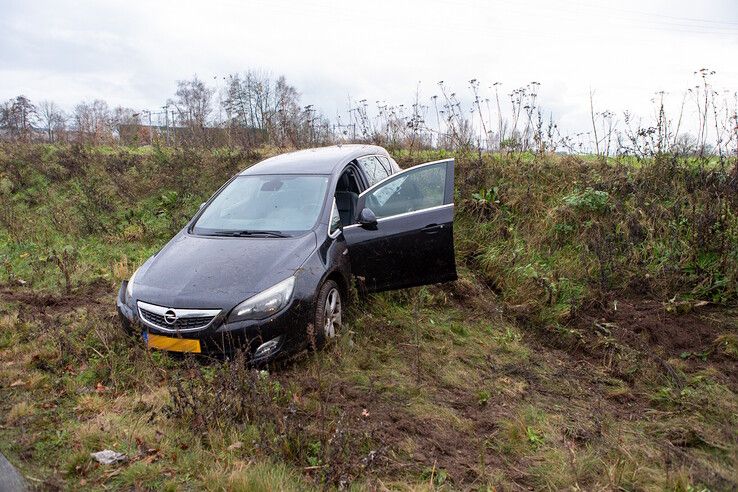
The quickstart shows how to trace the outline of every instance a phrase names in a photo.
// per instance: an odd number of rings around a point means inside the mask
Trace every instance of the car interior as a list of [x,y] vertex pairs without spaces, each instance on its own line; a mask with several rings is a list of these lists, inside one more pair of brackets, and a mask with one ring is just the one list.
[[366,205],[373,210],[378,217],[384,217],[412,211],[419,209],[418,205],[420,194],[419,189],[412,175],[408,177],[400,177],[387,185],[368,196]]
[[357,180],[356,171],[353,167],[348,167],[341,176],[337,185],[335,195],[336,204],[342,224],[345,226],[353,223],[357,213],[356,207],[360,190]]

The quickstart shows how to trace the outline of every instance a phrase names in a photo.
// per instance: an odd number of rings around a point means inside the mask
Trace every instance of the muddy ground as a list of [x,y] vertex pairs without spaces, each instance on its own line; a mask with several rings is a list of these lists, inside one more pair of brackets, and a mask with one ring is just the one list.
[[[338,485],[359,477],[375,485],[412,476],[436,481],[439,473],[448,474],[436,484],[468,489],[482,486],[498,473],[509,489],[554,488],[564,482],[544,481],[530,468],[546,466],[547,455],[534,452],[545,447],[536,443],[535,425],[520,409],[529,407],[549,416],[558,438],[545,437],[556,444],[556,458],[568,462],[576,483],[602,485],[583,471],[580,478],[576,460],[591,448],[607,448],[626,425],[641,421],[654,421],[654,395],[648,391],[654,383],[684,388],[690,374],[707,372],[734,392],[738,386],[736,360],[718,349],[716,340],[727,333],[738,334],[734,311],[707,305],[678,309],[653,299],[623,297],[583,309],[572,322],[583,334],[579,344],[562,349],[545,330],[521,330],[520,340],[512,338],[513,347],[500,351],[485,346],[469,355],[454,347],[436,352],[437,340],[420,341],[410,333],[398,333],[390,340],[385,334],[394,329],[392,318],[374,315],[369,307],[359,305],[351,323],[362,328],[362,336],[349,354],[330,349],[321,369],[328,374],[317,373],[311,365],[315,356],[306,354],[272,372],[275,378],[293,390],[298,426],[311,427],[317,414],[329,413],[337,421],[334,432],[344,429],[348,435],[340,467],[335,468],[329,482]],[[17,306],[20,320],[50,326],[63,317],[82,310],[103,313],[115,327],[114,288],[102,281],[79,288],[72,296],[56,296],[13,287],[0,289],[2,301]],[[696,480],[727,491],[738,486],[735,475],[711,469],[688,452],[692,443],[668,434],[652,446],[660,452],[654,467],[672,469],[687,466]],[[364,346],[368,352],[390,346],[393,356],[407,361],[406,381],[400,382],[412,390],[395,391],[387,380],[373,374],[376,362],[367,362],[367,379],[360,383],[342,372],[342,357],[355,357]],[[431,309],[427,317],[451,307],[466,324],[513,325],[490,292],[483,302],[466,299],[454,287],[434,288],[449,304]],[[458,364],[475,383],[447,382],[442,378],[442,365]],[[359,435],[372,441],[372,450],[350,448]],[[325,470],[318,466],[303,469],[306,476],[315,478]],[[321,401],[320,410],[310,409],[303,401]],[[411,410],[418,400],[415,395],[422,395],[423,411]],[[530,354],[520,359],[506,355],[515,350]],[[494,388],[484,395],[477,387]],[[52,488],[61,484],[52,480],[45,483]],[[26,455],[32,465],[33,455],[30,449]],[[646,386],[640,379],[653,378]]]

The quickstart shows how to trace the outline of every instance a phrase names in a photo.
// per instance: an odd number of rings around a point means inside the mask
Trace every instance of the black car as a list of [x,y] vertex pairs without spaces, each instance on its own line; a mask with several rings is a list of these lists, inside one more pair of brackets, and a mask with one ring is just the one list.
[[353,275],[360,291],[374,292],[456,280],[453,238],[454,161],[450,159],[419,165],[403,171],[383,148],[369,145],[343,145],[293,152],[269,158],[234,176],[204,204],[190,222],[157,253],[150,257],[120,288],[117,301],[118,314],[126,330],[140,332],[149,347],[173,351],[218,354],[228,354],[238,349],[246,350],[253,363],[263,363],[312,345],[321,346],[340,326]]

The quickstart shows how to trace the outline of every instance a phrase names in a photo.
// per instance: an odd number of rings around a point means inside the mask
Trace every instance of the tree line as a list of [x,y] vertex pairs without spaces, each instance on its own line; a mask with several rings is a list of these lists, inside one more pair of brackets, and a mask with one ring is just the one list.
[[487,86],[477,79],[469,80],[466,94],[457,92],[442,81],[438,82],[432,95],[422,96],[418,87],[410,104],[390,104],[379,100],[372,104],[366,99],[350,102],[348,110],[331,121],[312,104],[303,105],[299,91],[282,76],[274,78],[267,73],[253,70],[221,77],[216,89],[197,77],[178,81],[173,95],[157,110],[137,110],[120,106],[112,108],[103,100],[84,101],[67,113],[52,101],[33,102],[23,94],[0,104],[0,138],[18,142],[74,142],[94,144],[119,143],[127,145],[144,145],[156,142],[171,145],[255,147],[261,145],[299,148],[347,141],[373,143],[392,148],[437,148],[513,152],[565,152],[604,156],[623,155],[648,156],[665,153],[733,158],[738,154],[738,91],[717,91],[711,83],[712,71],[703,68],[694,73],[698,83],[675,100],[669,101],[665,92],[656,93],[651,108],[643,108],[637,114],[652,113],[644,118],[628,111],[618,112],[599,107],[592,92],[588,102],[591,123],[582,131],[562,132],[552,113],[543,108],[539,100],[540,83],[535,82],[505,90],[499,81]]
[[141,110],[120,106],[112,107],[104,100],[83,101],[73,107],[71,112],[66,111],[53,101],[45,100],[35,103],[22,94],[0,104],[0,138],[16,142],[73,142],[99,145],[119,142],[127,144],[150,144],[158,140],[165,140],[169,143],[188,145],[237,145],[248,146],[264,144],[298,147],[322,144],[333,141],[333,130],[330,122],[311,105],[302,106],[300,93],[282,76],[274,78],[264,72],[248,71],[243,74],[232,74],[227,77],[226,84],[220,91],[208,86],[198,76],[178,81],[174,95],[157,111]]

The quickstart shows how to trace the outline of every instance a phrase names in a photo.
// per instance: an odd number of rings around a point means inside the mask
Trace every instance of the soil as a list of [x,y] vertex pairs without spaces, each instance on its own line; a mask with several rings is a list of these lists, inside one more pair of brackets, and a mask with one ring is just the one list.
[[690,370],[700,370],[709,367],[716,368],[727,385],[734,391],[738,390],[738,362],[717,349],[717,337],[726,334],[738,334],[738,318],[724,308],[707,304],[671,304],[644,297],[611,297],[605,305],[594,305],[580,312],[574,324],[585,333],[607,333],[620,343],[645,354],[649,354],[664,361],[679,358],[686,362]]
[[33,308],[31,314],[41,314],[50,315],[72,311],[76,308],[104,306],[105,311],[109,309],[114,298],[115,293],[109,282],[103,279],[97,280],[79,287],[66,295],[56,295],[37,291],[24,287],[0,287],[0,299],[7,302],[17,302]]
[[[607,389],[598,375],[602,369],[602,357],[595,350],[567,351],[552,347],[538,334],[526,334],[526,341],[536,354],[529,367],[501,365],[492,360],[482,369],[489,378],[509,377],[524,381],[520,395],[495,395],[487,404],[481,404],[475,392],[441,386],[430,376],[422,375],[417,385],[428,390],[434,404],[451,409],[464,421],[463,425],[453,426],[447,420],[416,417],[407,410],[406,402],[393,400],[345,381],[329,378],[330,384],[326,384],[305,373],[300,363],[289,365],[274,375],[280,380],[301,389],[302,395],[321,400],[345,418],[345,429],[361,435],[370,435],[378,447],[371,454],[359,449],[348,449],[353,470],[357,462],[367,469],[381,469],[383,475],[416,477],[430,469],[447,470],[455,487],[471,488],[478,484],[480,469],[504,469],[507,476],[525,490],[535,485],[514,461],[487,447],[500,430],[498,423],[515,415],[515,406],[521,401],[530,401],[552,412],[560,413],[562,404],[566,406],[567,437],[579,445],[599,438],[601,417],[608,414],[620,419],[638,418],[648,406],[648,401],[638,395],[628,395],[620,399],[607,397]],[[621,344],[666,361],[673,358],[685,359],[691,370],[714,366],[734,392],[738,387],[737,362],[716,350],[715,340],[720,334],[737,332],[735,319],[722,308],[703,306],[682,314],[669,313],[661,302],[646,298],[624,297],[580,311],[574,323],[578,328],[595,336],[604,329]],[[111,313],[115,289],[109,282],[102,280],[79,288],[69,295],[56,296],[21,288],[0,287],[0,298],[30,307],[22,316],[48,318],[85,306]],[[500,306],[470,286],[463,285],[450,293],[455,306],[468,312],[469,317],[500,315]],[[555,385],[535,372],[536,365],[554,369],[550,377],[565,379],[568,385]],[[414,357],[412,346],[401,344],[408,357]],[[305,426],[315,417],[305,414]]]
[[[494,449],[501,421],[517,418],[520,402],[529,402],[553,414],[561,413],[562,405],[566,406],[567,437],[578,445],[586,446],[602,437],[601,421],[607,415],[626,420],[639,418],[648,406],[648,400],[638,395],[625,400],[610,399],[605,396],[606,386],[602,384],[601,370],[594,362],[574,354],[544,346],[532,336],[527,342],[536,354],[531,367],[501,364],[491,358],[487,362],[487,366],[479,369],[488,378],[508,377],[524,382],[517,393],[492,395],[486,404],[481,404],[475,391],[443,386],[431,375],[421,374],[417,384],[431,394],[430,400],[439,407],[451,409],[464,423],[456,427],[448,418],[418,417],[408,412],[404,401],[393,400],[345,381],[333,381],[324,387],[319,397],[321,384],[313,377],[307,376],[299,365],[286,368],[276,376],[286,384],[295,384],[308,396],[321,399],[330,407],[352,417],[351,431],[370,434],[379,447],[372,466],[381,468],[384,475],[401,477],[408,474],[415,477],[432,470],[447,470],[455,487],[470,490],[482,483],[482,468],[505,470],[505,475],[521,489],[530,490],[536,486],[517,459],[505,455]],[[535,370],[540,367],[556,368],[551,377],[566,379],[567,385],[552,384]],[[406,358],[416,357],[412,344],[400,344]],[[362,456],[353,455],[352,461],[357,462]],[[368,418],[359,418],[366,410]],[[429,352],[423,357],[433,357]]]

